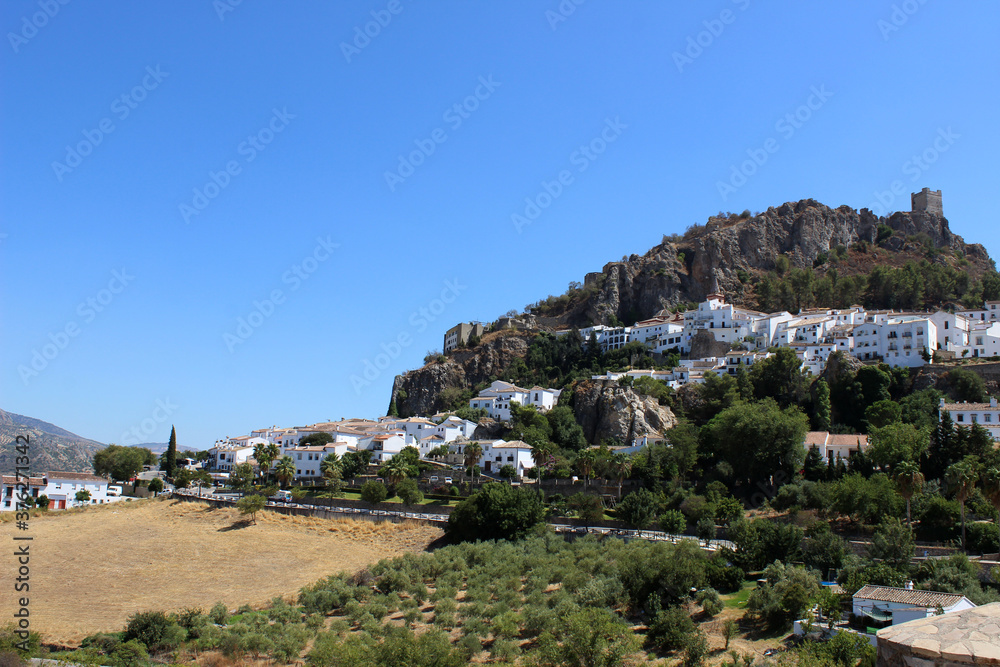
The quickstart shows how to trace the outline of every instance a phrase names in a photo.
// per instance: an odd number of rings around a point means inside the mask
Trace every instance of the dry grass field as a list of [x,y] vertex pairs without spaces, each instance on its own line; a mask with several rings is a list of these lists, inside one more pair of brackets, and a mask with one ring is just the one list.
[[411,551],[421,551],[444,533],[432,526],[286,516],[268,512],[257,514],[257,525],[242,526],[235,508],[212,509],[203,504],[161,499],[105,506],[32,518],[28,533],[17,531],[12,522],[0,523],[0,538],[5,556],[0,557],[0,583],[5,591],[0,597],[0,618],[10,619],[14,609],[12,589],[16,570],[12,534],[32,535],[30,604],[32,629],[43,633],[43,641],[72,645],[93,632],[120,630],[132,612],[154,609],[169,611],[192,607],[208,608],[220,600],[232,609],[243,604],[259,605],[278,595],[292,597],[302,587],[335,572],[357,570],[380,559]]

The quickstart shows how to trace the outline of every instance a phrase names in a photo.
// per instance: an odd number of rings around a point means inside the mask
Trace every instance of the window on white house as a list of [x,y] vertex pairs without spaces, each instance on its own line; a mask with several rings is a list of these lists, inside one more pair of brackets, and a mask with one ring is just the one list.
[[957,419],[958,422],[964,422],[964,415],[962,414],[958,414]]

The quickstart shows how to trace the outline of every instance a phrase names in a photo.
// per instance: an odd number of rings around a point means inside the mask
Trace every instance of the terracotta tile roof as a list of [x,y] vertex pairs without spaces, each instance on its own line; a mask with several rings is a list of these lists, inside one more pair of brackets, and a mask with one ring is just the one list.
[[[42,487],[46,486],[46,482],[44,478],[38,477],[28,477],[28,487]],[[18,484],[19,477],[11,475],[2,475],[2,482],[4,485],[13,486]]]
[[944,403],[941,407],[946,410],[953,411],[962,411],[977,410],[996,411],[1000,410],[1000,405],[995,406],[989,403]]
[[868,584],[854,594],[853,598],[885,602],[908,604],[918,607],[935,607],[939,605],[945,608],[950,607],[962,600],[964,596],[957,594],[880,586]]
[[46,476],[49,479],[90,482],[108,482],[106,478],[99,477],[90,473],[68,472],[55,472],[49,471]]

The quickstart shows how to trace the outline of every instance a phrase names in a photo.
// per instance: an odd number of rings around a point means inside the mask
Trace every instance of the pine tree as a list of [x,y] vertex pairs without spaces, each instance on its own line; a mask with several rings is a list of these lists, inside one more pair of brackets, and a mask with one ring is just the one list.
[[175,427],[172,426],[170,437],[163,464],[161,466],[161,470],[165,471],[167,478],[174,478],[177,473],[177,465],[176,461],[177,447]]
[[816,404],[814,419],[815,427],[820,431],[829,431],[831,424],[831,411],[830,390],[826,381],[822,378],[817,381]]

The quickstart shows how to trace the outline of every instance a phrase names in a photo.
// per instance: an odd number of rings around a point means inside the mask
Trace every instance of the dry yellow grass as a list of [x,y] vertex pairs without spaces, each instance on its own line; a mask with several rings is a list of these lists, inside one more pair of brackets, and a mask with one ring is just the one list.
[[0,536],[6,555],[0,559],[0,618],[11,618],[15,600],[11,592],[17,566],[13,554],[13,533],[32,535],[30,604],[32,629],[42,632],[44,641],[73,645],[94,632],[120,630],[133,612],[155,609],[170,611],[191,607],[208,608],[220,599],[232,609],[243,604],[259,605],[278,595],[292,597],[303,586],[341,570],[354,571],[378,560],[410,551],[421,551],[443,534],[439,528],[416,524],[396,524],[286,516],[268,512],[258,513],[256,526],[237,527],[241,518],[234,508],[213,509],[204,504],[164,500],[155,500],[105,506],[32,518],[28,533],[17,531],[12,522],[0,523]]

